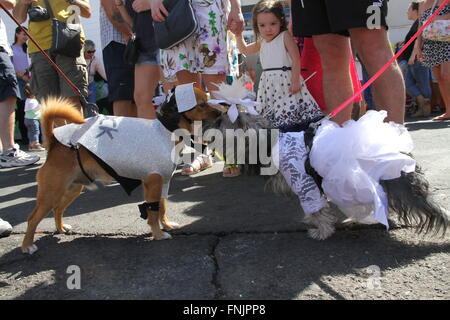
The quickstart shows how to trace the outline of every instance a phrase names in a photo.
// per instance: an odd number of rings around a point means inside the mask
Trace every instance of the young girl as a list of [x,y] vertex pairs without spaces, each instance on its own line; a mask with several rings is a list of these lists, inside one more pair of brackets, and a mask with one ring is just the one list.
[[298,130],[305,130],[310,123],[320,119],[323,115],[318,105],[306,88],[300,74],[300,56],[298,48],[292,37],[287,31],[287,25],[282,2],[278,1],[263,0],[256,4],[253,10],[253,28],[257,41],[248,45],[246,44],[241,32],[236,32],[238,47],[241,53],[248,54],[260,53],[260,59],[263,70],[258,90],[257,99],[261,104],[258,108],[258,112],[271,122],[273,126],[283,131]]
[[29,84],[26,84],[24,88],[24,93],[26,97],[25,106],[25,124],[27,128],[28,134],[29,144],[28,151],[41,151],[45,150],[39,142],[40,128],[40,111],[41,107],[38,101],[35,96],[32,92]]

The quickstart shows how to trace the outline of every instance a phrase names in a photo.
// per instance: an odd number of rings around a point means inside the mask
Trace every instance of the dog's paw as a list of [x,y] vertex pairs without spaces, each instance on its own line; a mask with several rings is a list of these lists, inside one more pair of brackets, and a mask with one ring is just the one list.
[[38,250],[38,247],[37,246],[33,244],[34,245],[32,245],[28,247],[22,247],[22,251],[23,253],[32,255],[33,254]]
[[71,233],[73,229],[73,227],[71,225],[65,224],[64,223],[63,228],[64,233]]
[[60,233],[69,234],[71,233],[73,228],[72,227],[72,226],[67,224],[63,224],[62,228],[60,230],[58,227],[57,232]]
[[168,224],[164,224],[163,227],[166,230],[176,230],[181,228],[180,224],[173,222],[169,222]]
[[156,236],[151,237],[152,240],[165,240],[172,239],[172,237],[169,233],[165,232],[161,232],[163,233],[159,236],[158,237]]
[[334,230],[335,229],[326,230],[322,229],[318,229],[312,228],[314,229],[309,229],[308,232],[309,237],[316,240],[324,240],[331,236],[333,234]]

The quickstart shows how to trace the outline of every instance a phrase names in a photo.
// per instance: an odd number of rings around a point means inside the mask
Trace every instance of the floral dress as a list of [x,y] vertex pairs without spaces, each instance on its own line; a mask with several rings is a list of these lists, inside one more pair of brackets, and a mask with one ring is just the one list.
[[292,77],[292,72],[289,70],[263,70],[267,69],[279,69],[283,67],[292,67],[292,61],[284,45],[284,31],[270,42],[261,41],[260,58],[261,64],[263,69],[257,95],[257,101],[261,103],[257,110],[262,116],[269,120],[274,127],[290,131],[290,127],[299,126],[303,130],[311,122],[317,120],[323,116],[318,105],[306,87],[304,85],[301,90],[295,94],[290,94],[289,89],[291,85]]
[[[427,39],[423,39],[423,53],[426,61],[422,62],[426,67],[435,67],[440,65],[445,62],[450,61],[450,42],[435,41]],[[420,19],[423,25],[426,21],[437,9],[433,10],[430,8],[424,11]],[[437,16],[442,16],[450,14],[450,5],[446,5],[442,11]]]
[[227,21],[230,5],[229,0],[192,0],[193,7],[198,21],[198,29],[192,36],[176,46],[168,50],[162,50],[161,57],[161,61],[164,71],[165,78],[172,78],[178,71],[186,70],[192,73],[216,74],[234,76],[238,75],[238,65],[236,44],[233,35],[227,31]]

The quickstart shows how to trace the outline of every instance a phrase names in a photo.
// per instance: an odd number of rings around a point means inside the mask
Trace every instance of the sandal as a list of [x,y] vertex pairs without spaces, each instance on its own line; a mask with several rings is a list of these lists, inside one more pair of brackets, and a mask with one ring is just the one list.
[[190,164],[186,164],[182,169],[181,173],[183,174],[181,175],[192,175],[200,172],[208,168],[212,167],[212,160],[210,156],[202,154],[201,154],[195,158]]
[[434,121],[441,121],[450,120],[450,116],[445,113],[432,119]]
[[226,164],[223,169],[223,177],[228,178],[235,177],[241,175],[240,167],[238,165]]

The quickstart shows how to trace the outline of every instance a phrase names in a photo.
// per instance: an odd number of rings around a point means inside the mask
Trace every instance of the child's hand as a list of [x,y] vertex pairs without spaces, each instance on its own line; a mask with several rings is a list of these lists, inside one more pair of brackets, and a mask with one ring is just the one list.
[[238,26],[236,22],[234,20],[230,25],[229,31],[235,35],[238,36],[242,35],[243,30],[240,29],[242,28],[238,28]]
[[289,89],[289,93],[291,94],[295,94],[300,91],[303,85],[303,80],[300,76],[300,79],[296,81],[293,81]]

